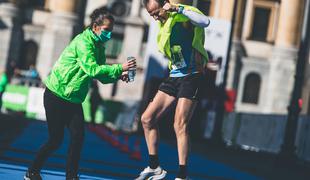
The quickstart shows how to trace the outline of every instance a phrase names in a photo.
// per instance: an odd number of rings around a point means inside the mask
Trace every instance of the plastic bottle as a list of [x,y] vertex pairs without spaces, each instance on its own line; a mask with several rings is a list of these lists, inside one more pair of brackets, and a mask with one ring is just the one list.
[[[129,68],[128,73],[129,82],[133,82],[134,80],[134,79],[136,72],[136,68]],[[135,57],[129,56],[131,57],[127,57],[127,61],[135,60]]]

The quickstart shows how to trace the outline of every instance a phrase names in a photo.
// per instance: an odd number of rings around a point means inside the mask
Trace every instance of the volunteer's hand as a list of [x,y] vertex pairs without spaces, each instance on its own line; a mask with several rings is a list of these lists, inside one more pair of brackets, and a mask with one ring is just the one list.
[[136,59],[131,59],[133,60],[127,61],[126,62],[122,64],[122,67],[123,71],[127,71],[131,68],[136,68]]
[[129,82],[129,80],[128,71],[124,72],[123,72],[120,78],[121,80],[127,83]]

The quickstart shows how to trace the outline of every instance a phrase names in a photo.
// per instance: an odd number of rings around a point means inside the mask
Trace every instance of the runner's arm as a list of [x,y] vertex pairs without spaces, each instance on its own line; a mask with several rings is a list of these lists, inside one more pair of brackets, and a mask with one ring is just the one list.
[[193,25],[198,26],[204,28],[208,27],[210,23],[210,19],[206,16],[197,12],[185,9],[184,9],[180,12],[184,15],[189,18]]

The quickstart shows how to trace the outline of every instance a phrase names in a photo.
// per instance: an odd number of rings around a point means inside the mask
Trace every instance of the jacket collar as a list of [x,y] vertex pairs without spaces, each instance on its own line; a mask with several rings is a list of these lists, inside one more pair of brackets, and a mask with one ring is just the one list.
[[98,36],[90,29],[92,28],[87,28],[85,31],[86,34],[92,38],[95,42],[99,42],[100,41]]

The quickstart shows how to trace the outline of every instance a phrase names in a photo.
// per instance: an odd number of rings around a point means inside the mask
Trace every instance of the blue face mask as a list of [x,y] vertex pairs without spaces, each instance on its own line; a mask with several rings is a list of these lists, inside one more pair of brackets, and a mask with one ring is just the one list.
[[112,32],[110,31],[103,30],[102,32],[101,30],[101,34],[97,37],[99,37],[100,41],[104,43],[111,39],[111,36]]

